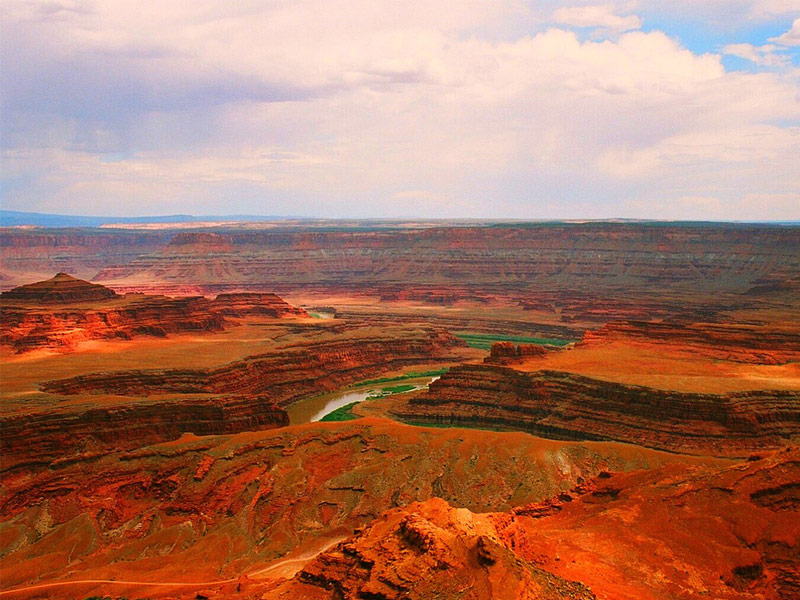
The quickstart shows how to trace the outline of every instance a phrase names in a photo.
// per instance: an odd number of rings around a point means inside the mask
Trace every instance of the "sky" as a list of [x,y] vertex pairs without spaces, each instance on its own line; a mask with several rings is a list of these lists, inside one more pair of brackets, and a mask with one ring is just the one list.
[[534,219],[633,218],[723,220],[800,220],[800,0],[657,0],[556,2],[540,0],[261,0],[171,2],[162,0],[3,0],[0,4],[0,203],[8,210],[111,216],[134,216],[181,213],[215,215],[250,214],[345,218],[457,218]]

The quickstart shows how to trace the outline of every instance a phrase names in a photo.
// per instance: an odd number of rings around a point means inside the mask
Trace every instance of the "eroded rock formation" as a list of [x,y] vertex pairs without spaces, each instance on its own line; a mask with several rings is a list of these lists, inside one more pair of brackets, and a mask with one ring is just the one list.
[[0,294],[0,300],[5,304],[22,303],[28,305],[49,304],[69,304],[102,301],[118,297],[117,293],[110,289],[103,286],[78,279],[62,272],[47,280],[17,287]]
[[377,598],[384,600],[420,600],[432,598],[478,600],[490,598],[500,600],[534,599],[551,600],[595,600],[595,595],[584,585],[558,576],[520,558],[510,547],[499,540],[495,529],[482,517],[464,509],[452,508],[442,499],[433,499],[386,513],[355,537],[324,553],[303,568],[291,583],[266,596],[273,599],[304,598],[311,600]]
[[534,344],[517,344],[505,341],[493,343],[490,349],[490,355],[483,361],[492,364],[512,364],[533,357],[538,357],[545,356],[549,350],[543,346]]
[[800,435],[800,392],[768,390],[715,394],[685,393],[611,382],[558,371],[523,372],[504,366],[484,364],[457,366],[429,386],[429,390],[414,396],[393,409],[394,414],[406,421],[516,429],[556,439],[615,440],[673,451],[722,456],[746,456],[755,450],[782,446],[794,436]]
[[273,293],[222,293],[212,300],[202,297],[172,297],[135,294],[122,296],[107,288],[60,273],[49,280],[15,288],[0,295],[2,306],[2,320],[0,324],[0,341],[19,352],[43,348],[66,351],[73,349],[82,341],[97,339],[128,339],[142,335],[162,337],[173,333],[222,331],[230,318],[256,316],[276,318],[308,316],[305,310],[290,305]]
[[42,385],[43,391],[65,395],[88,394],[108,394],[138,396],[169,393],[266,394],[282,406],[311,394],[332,390],[408,364],[453,360],[449,352],[463,343],[446,331],[430,327],[421,327],[410,331],[395,330],[369,336],[334,339],[284,348],[268,354],[251,356],[213,369],[156,369],[94,373],[67,379],[48,382]]
[[290,581],[264,596],[270,600],[301,597],[317,600],[352,600],[368,597],[388,599],[473,599],[494,598],[555,600],[564,598],[637,599],[641,600],[706,597],[746,600],[796,597],[800,592],[797,559],[800,546],[800,453],[796,447],[756,461],[725,468],[688,468],[681,464],[628,474],[607,474],[539,504],[520,507],[507,513],[479,514],[452,507],[439,498],[387,512],[362,531],[309,563]]
[[[565,443],[538,439],[527,435],[400,427],[387,420],[367,419],[345,423],[320,423],[226,436],[184,437],[175,441],[128,451],[102,452],[57,462],[51,468],[29,471],[19,469],[3,475],[0,506],[4,545],[0,560],[4,589],[57,580],[110,579],[203,582],[246,576],[262,585],[285,571],[265,568],[285,562],[296,571],[308,555],[370,523],[385,510],[438,496],[475,512],[509,509],[556,495],[601,472],[658,467],[666,462],[699,461],[643,449],[631,449],[612,444]],[[92,596],[193,598],[204,589],[114,587],[100,583],[44,590],[47,598],[86,598]],[[221,597],[254,597],[246,590],[239,596],[223,593]]]
[[200,435],[226,434],[274,428],[289,425],[288,415],[268,398],[261,396],[230,396],[209,398],[178,398],[150,401],[141,400],[94,407],[81,406],[6,417],[2,419],[2,435],[0,442],[2,453],[2,470],[55,462],[62,460],[81,461],[113,449],[124,450],[177,439],[185,433]]

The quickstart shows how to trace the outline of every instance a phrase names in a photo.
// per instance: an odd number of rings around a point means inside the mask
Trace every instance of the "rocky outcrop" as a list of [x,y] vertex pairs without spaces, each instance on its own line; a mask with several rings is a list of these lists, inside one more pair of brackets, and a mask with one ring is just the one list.
[[3,434],[0,440],[3,470],[43,463],[77,454],[86,456],[113,449],[123,450],[177,439],[185,433],[200,435],[228,434],[274,428],[289,425],[289,418],[285,411],[263,396],[228,396],[209,398],[183,398],[155,401],[140,401],[92,407],[86,406],[4,417],[0,424]]
[[793,361],[800,361],[800,336],[796,327],[791,324],[783,325],[776,323],[765,325],[734,323],[685,323],[642,321],[615,321],[605,325],[597,331],[587,331],[581,343],[585,346],[594,346],[620,341],[670,346],[695,354],[717,359],[764,364],[778,364]]
[[[544,502],[516,508],[506,513],[478,514],[452,507],[439,498],[387,512],[356,535],[317,557],[288,582],[263,596],[268,600],[302,597],[317,600],[460,598],[556,599],[569,598],[631,598],[644,599],[712,597],[745,600],[760,598],[795,598],[800,592],[796,560],[800,547],[800,450],[793,448],[753,462],[726,468],[687,468],[684,464],[628,474],[608,474]],[[762,502],[762,497],[781,497],[775,504]]]
[[495,529],[484,516],[474,514],[467,510],[452,508],[443,500],[436,498],[386,513],[355,536],[311,561],[293,580],[265,597],[273,600],[293,598],[357,600],[363,598],[379,598],[383,600],[422,600],[431,598],[477,600],[487,599],[514,600],[521,598],[548,600],[595,600],[595,595],[584,585],[555,575],[518,556],[511,545],[505,545],[499,540]]
[[556,371],[522,372],[509,367],[485,364],[456,366],[429,386],[429,390],[409,399],[392,410],[395,415],[406,421],[458,425],[471,425],[527,431],[536,435],[558,439],[613,440],[678,452],[727,456],[745,456],[758,449],[779,447],[800,433],[800,393],[793,391],[746,391],[719,395],[678,392],[617,383]]
[[546,356],[548,349],[543,346],[534,344],[515,344],[512,342],[505,341],[503,342],[496,342],[491,345],[489,357],[485,358],[484,362],[492,364],[511,364],[525,360],[529,358]]
[[276,294],[266,293],[240,292],[242,293],[221,293],[211,303],[211,310],[226,317],[240,317],[259,316],[275,318],[304,318],[309,316],[306,310],[290,305]]
[[61,274],[49,280],[16,288],[2,294],[2,320],[0,324],[0,341],[19,353],[42,348],[64,351],[70,350],[83,341],[101,339],[129,339],[142,335],[162,337],[174,333],[223,331],[231,318],[254,316],[274,318],[307,317],[306,311],[290,305],[273,293],[222,293],[212,300],[202,297],[171,297],[139,294],[118,295],[110,289]]
[[4,304],[10,303],[39,304],[70,304],[103,301],[118,297],[117,293],[106,287],[75,278],[65,273],[57,273],[53,278],[43,281],[14,288],[0,294],[0,301]]
[[42,386],[43,391],[58,394],[106,394],[140,396],[168,393],[265,394],[282,406],[315,393],[333,390],[405,365],[452,360],[450,350],[464,344],[446,331],[429,327],[421,327],[414,330],[348,339],[337,339],[284,348],[269,354],[251,356],[213,369],[156,369],[94,373],[67,379],[48,382]]

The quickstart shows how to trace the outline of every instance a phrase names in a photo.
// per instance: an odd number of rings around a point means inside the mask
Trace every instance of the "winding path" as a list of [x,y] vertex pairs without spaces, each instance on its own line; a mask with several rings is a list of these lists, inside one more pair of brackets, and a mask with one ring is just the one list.
[[[241,575],[233,578],[219,580],[199,582],[158,582],[110,579],[89,579],[60,581],[38,584],[6,590],[0,590],[0,597],[23,593],[60,587],[97,584],[151,587],[207,587],[240,581]],[[300,563],[302,565],[340,542],[346,538],[342,537],[332,540],[326,545],[315,552],[309,552],[293,558],[287,558],[274,561],[266,567],[245,575],[246,577],[269,578],[265,573],[270,572],[290,564]]]

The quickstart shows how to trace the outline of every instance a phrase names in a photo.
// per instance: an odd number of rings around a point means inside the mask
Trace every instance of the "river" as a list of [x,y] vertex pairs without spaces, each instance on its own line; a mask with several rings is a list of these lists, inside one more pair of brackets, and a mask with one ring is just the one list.
[[306,398],[294,403],[286,408],[292,425],[318,421],[331,412],[339,408],[355,402],[363,402],[370,394],[378,393],[384,388],[402,385],[413,385],[415,390],[408,390],[413,391],[425,388],[439,377],[425,377],[421,378],[408,379],[358,387]]

